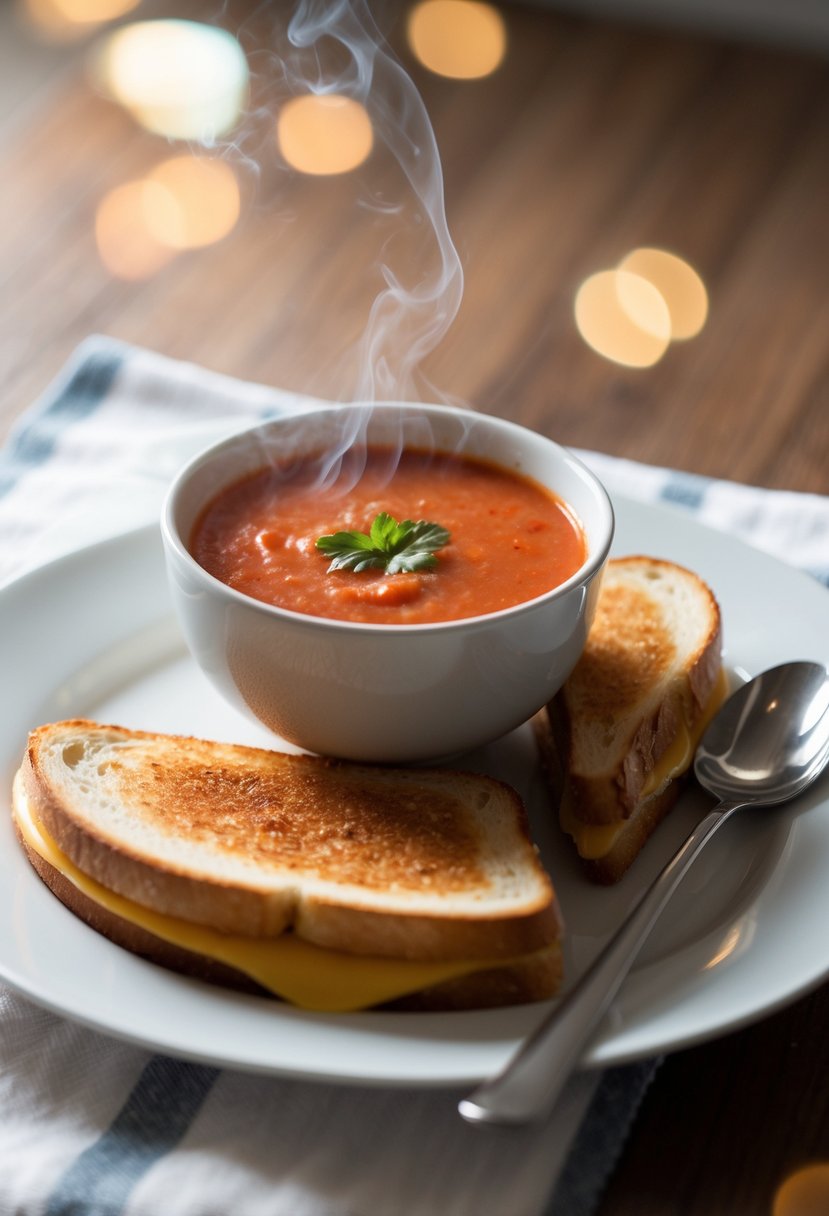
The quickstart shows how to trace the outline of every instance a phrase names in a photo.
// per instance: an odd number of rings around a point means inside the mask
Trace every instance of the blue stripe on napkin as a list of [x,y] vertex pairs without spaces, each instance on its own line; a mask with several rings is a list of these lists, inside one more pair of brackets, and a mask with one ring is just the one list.
[[149,1061],[123,1106],[108,1129],[74,1161],[54,1187],[43,1216],[114,1216],[121,1211],[130,1193],[141,1178],[157,1160],[171,1151],[183,1137],[219,1074],[219,1069],[184,1062],[157,1055]]
[[708,479],[699,475],[672,471],[669,479],[662,488],[659,496],[663,501],[684,507],[692,511],[698,510],[702,503],[707,487],[710,483]]
[[594,1094],[569,1153],[544,1216],[592,1216],[620,1156],[646,1090],[661,1063],[661,1057],[608,1069],[604,1074]]
[[102,344],[99,349],[84,355],[65,386],[40,414],[28,420],[26,425],[11,438],[3,454],[4,459],[0,469],[0,498],[8,493],[25,470],[43,463],[52,455],[64,426],[92,414],[106,397],[123,362],[122,349],[118,344]]

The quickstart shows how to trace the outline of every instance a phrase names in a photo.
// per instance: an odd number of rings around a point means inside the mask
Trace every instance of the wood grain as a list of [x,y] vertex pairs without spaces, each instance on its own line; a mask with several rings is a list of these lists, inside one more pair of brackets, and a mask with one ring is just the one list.
[[775,1192],[789,1174],[807,1164],[829,1160],[829,1052],[825,1031],[829,1010],[829,988],[824,987],[814,995],[744,1031],[667,1058],[647,1094],[630,1142],[596,1216],[770,1216]]
[[[435,77],[413,63],[404,46],[401,21],[390,35],[426,103],[441,152],[450,225],[465,270],[465,292],[458,317],[424,367],[433,392],[526,422],[566,443],[763,485],[826,491],[829,463],[825,206],[829,191],[829,91],[824,64],[805,55],[597,23],[512,7],[506,13],[511,46],[502,69],[485,80],[463,84]],[[382,282],[379,261],[390,248],[408,270],[431,252],[400,228],[400,218],[363,205],[368,193],[401,198],[399,170],[381,148],[358,173],[336,180],[289,176],[277,161],[270,114],[249,120],[241,143],[253,159],[243,166],[244,220],[222,244],[180,257],[146,283],[120,283],[107,276],[93,241],[95,208],[106,191],[145,172],[169,150],[92,90],[79,68],[2,152],[6,168],[0,204],[0,295],[5,321],[0,349],[2,428],[42,390],[76,344],[91,332],[102,332],[239,376],[339,400],[353,392],[358,368],[357,345]],[[573,322],[573,298],[581,280],[644,243],[679,251],[701,272],[710,293],[711,317],[699,338],[673,345],[656,368],[628,370],[598,357],[581,340]],[[243,22],[248,40],[263,30],[254,17]],[[264,99],[275,105],[264,78]]]

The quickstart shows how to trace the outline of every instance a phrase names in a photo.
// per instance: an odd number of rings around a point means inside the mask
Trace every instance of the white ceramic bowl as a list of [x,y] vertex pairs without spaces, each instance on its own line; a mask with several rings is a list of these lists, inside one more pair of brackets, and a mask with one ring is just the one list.
[[[283,738],[311,751],[354,760],[401,763],[450,757],[494,739],[527,720],[560,688],[583,649],[613,531],[613,512],[605,489],[578,459],[551,440],[509,422],[471,411],[437,405],[329,406],[282,417],[218,443],[190,462],[176,478],[164,507],[162,529],[172,594],[185,637],[194,657],[224,697]],[[430,442],[440,451],[463,451],[525,474],[555,492],[570,505],[586,534],[587,557],[582,567],[561,586],[533,600],[487,615],[436,624],[374,625],[314,617],[267,605],[228,587],[200,567],[187,549],[192,530],[203,508],[220,490],[266,464],[271,453],[302,456],[353,442],[420,447]]]

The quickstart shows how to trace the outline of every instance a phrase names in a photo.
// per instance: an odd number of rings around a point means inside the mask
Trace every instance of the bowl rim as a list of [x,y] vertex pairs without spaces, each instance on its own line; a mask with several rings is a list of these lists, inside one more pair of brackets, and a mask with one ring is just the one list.
[[[590,583],[607,559],[615,532],[615,514],[610,496],[600,479],[571,450],[545,435],[508,419],[469,408],[410,402],[348,403],[342,404],[322,402],[246,425],[195,453],[179,470],[168,487],[161,510],[161,531],[165,548],[221,598],[276,620],[283,620],[323,632],[343,632],[385,638],[415,634],[422,635],[467,629],[474,632],[509,618],[513,620],[536,610],[546,602],[562,599],[573,590]],[[352,621],[300,612],[263,601],[232,588],[200,565],[192,555],[175,522],[177,502],[189,480],[200,468],[220,458],[223,451],[257,434],[322,413],[346,410],[368,412],[381,409],[448,414],[464,419],[470,417],[514,435],[528,435],[548,446],[592,492],[604,518],[602,522],[603,541],[567,580],[538,596],[492,612],[436,622],[401,623]],[[585,526],[570,502],[563,499],[583,531]]]

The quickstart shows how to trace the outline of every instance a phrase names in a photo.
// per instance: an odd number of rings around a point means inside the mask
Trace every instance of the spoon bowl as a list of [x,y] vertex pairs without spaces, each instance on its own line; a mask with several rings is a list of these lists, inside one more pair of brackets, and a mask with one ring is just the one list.
[[685,873],[714,834],[738,809],[750,805],[772,805],[789,801],[814,781],[829,762],[829,672],[823,665],[810,662],[791,662],[764,672],[740,688],[726,701],[706,731],[697,751],[693,770],[699,782],[719,803],[703,817],[586,973],[494,1079],[485,1082],[459,1104],[460,1114],[469,1122],[521,1123],[544,1117],[553,1106],[570,1072],[577,1066],[584,1049],[610,1005],[641,948]]
[[794,662],[773,668],[745,684],[732,695],[710,725],[696,753],[694,772],[698,782],[710,793],[724,802],[739,799],[742,806],[750,803],[770,805],[790,800],[807,787],[819,774],[829,759],[829,676],[824,665],[810,662]]

